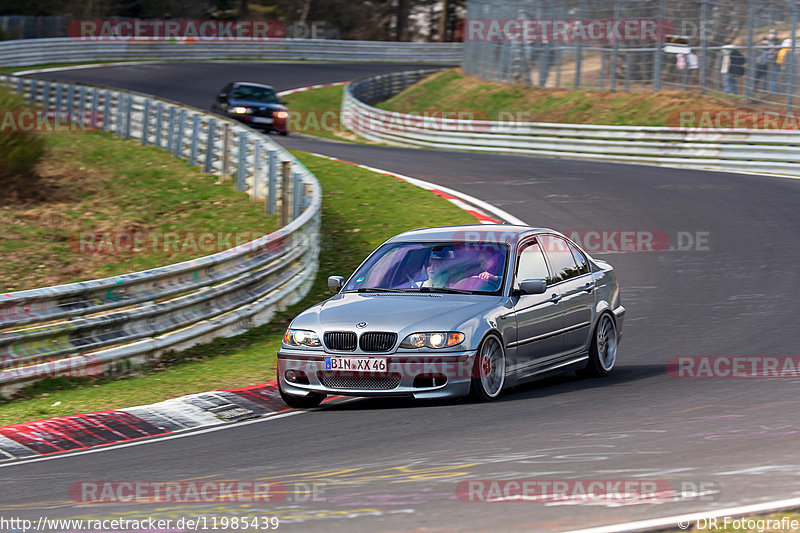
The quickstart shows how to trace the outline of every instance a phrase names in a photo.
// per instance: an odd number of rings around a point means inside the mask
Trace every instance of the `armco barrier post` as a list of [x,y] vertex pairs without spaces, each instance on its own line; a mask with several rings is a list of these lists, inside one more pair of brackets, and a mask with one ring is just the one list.
[[142,128],[141,145],[147,146],[150,117],[151,107],[151,99],[147,98],[144,102],[143,116],[142,123]]
[[281,174],[282,178],[281,185],[281,218],[280,223],[282,227],[289,223],[289,212],[291,173],[291,161],[283,161],[282,164]]
[[80,86],[79,91],[78,110],[81,112],[85,111],[86,103],[87,86]]
[[174,141],[173,146],[173,154],[176,158],[182,155],[183,144],[183,140],[185,132],[185,127],[187,115],[187,109],[181,109],[178,115],[178,128],[177,137]]
[[122,136],[123,132],[123,125],[125,105],[125,99],[121,93],[117,93],[116,112],[117,115],[116,120],[115,134],[118,136]]
[[302,192],[301,190],[302,184],[301,177],[298,171],[293,174],[292,193],[292,210],[291,219],[294,220],[299,216],[300,212]]
[[161,102],[157,102],[155,108],[156,106],[155,112],[156,116],[154,138],[154,146],[161,148],[162,140],[163,118],[163,105]]
[[173,153],[174,151],[174,140],[175,118],[175,110],[174,106],[170,106],[168,116],[167,144],[166,148],[168,152]]
[[104,90],[104,109],[103,126],[103,130],[107,131],[111,131],[111,95],[110,90]]
[[246,185],[245,180],[247,148],[248,140],[248,136],[246,132],[242,131],[239,135],[238,148],[238,160],[236,180],[236,190],[241,192],[246,190]]
[[276,150],[270,150],[268,154],[268,186],[266,206],[266,210],[267,214],[272,215],[276,214],[277,208],[277,193],[278,171],[278,155]]
[[221,159],[221,171],[220,180],[226,180],[229,176],[229,163],[230,155],[229,157],[230,145],[230,125],[226,122],[223,128],[222,150]]
[[57,82],[56,87],[56,91],[55,102],[53,108],[57,110],[61,108],[62,95],[63,89],[63,84]]
[[[93,123],[93,127],[100,127],[101,123],[98,116],[99,102],[99,93],[98,89],[94,88],[92,89],[91,108],[91,114]],[[103,122],[106,120],[103,116]]]
[[255,144],[253,174],[253,184],[251,197],[252,201],[257,199],[261,191],[265,190],[265,179],[262,179],[262,170],[263,166],[262,155],[262,142],[256,138]]
[[130,139],[131,137],[132,110],[133,106],[133,95],[129,95],[126,99],[125,127],[124,134],[124,139]]
[[49,81],[45,81],[43,87],[43,99],[42,101],[44,109],[47,109],[49,106],[49,102],[51,89],[51,85]]
[[198,139],[200,126],[200,116],[195,113],[192,120],[192,133],[191,140],[189,161],[190,165],[197,166]]
[[209,120],[206,146],[204,170],[205,173],[212,173],[213,169],[213,163],[217,120],[213,118]]
[[32,107],[35,105],[36,101],[36,97],[39,84],[38,80],[33,80],[31,84],[31,90],[29,100],[29,106]]

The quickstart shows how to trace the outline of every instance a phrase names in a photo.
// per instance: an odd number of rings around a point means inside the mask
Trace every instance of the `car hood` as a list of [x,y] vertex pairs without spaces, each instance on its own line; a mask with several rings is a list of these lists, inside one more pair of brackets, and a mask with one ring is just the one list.
[[229,107],[241,106],[242,107],[249,107],[262,108],[274,111],[287,110],[285,106],[279,104],[275,104],[241,99],[231,98],[228,102]]
[[334,330],[357,331],[356,324],[367,323],[362,331],[388,331],[397,332],[400,336],[419,331],[443,331],[473,329],[485,315],[500,305],[503,299],[497,296],[418,293],[347,293],[338,295],[303,312],[292,323],[293,328],[310,329],[321,333]]

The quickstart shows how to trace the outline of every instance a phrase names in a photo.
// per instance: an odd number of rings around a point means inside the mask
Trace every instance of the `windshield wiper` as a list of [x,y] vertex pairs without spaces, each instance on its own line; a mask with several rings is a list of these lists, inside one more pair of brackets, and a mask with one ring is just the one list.
[[421,287],[417,289],[411,289],[421,292],[441,293],[462,294],[473,294],[474,291],[450,288],[438,287]]
[[404,290],[400,289],[387,288],[367,287],[362,287],[355,290],[360,293],[366,292],[405,292]]

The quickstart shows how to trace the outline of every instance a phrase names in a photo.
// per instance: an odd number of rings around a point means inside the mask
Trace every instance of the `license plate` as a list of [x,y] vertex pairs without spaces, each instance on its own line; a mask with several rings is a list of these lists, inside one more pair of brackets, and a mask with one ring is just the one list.
[[327,370],[371,372],[377,372],[384,373],[388,371],[388,367],[386,358],[369,358],[347,357],[336,357],[326,356],[325,361]]
[[252,122],[255,123],[273,124],[273,120],[272,118],[260,117],[253,117]]

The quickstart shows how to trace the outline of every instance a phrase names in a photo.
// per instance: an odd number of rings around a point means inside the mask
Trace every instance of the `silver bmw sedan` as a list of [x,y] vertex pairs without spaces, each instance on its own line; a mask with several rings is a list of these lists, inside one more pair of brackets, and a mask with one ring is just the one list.
[[569,239],[550,229],[505,225],[475,225],[427,228],[406,232],[389,239],[373,252],[346,282],[340,275],[328,278],[328,285],[337,295],[304,311],[291,322],[278,353],[277,378],[282,399],[291,407],[309,408],[318,405],[328,395],[375,396],[406,395],[418,398],[443,398],[469,395],[481,400],[494,400],[507,388],[555,370],[574,370],[598,376],[607,375],[614,367],[625,313],[613,268],[605,261],[594,259]]

